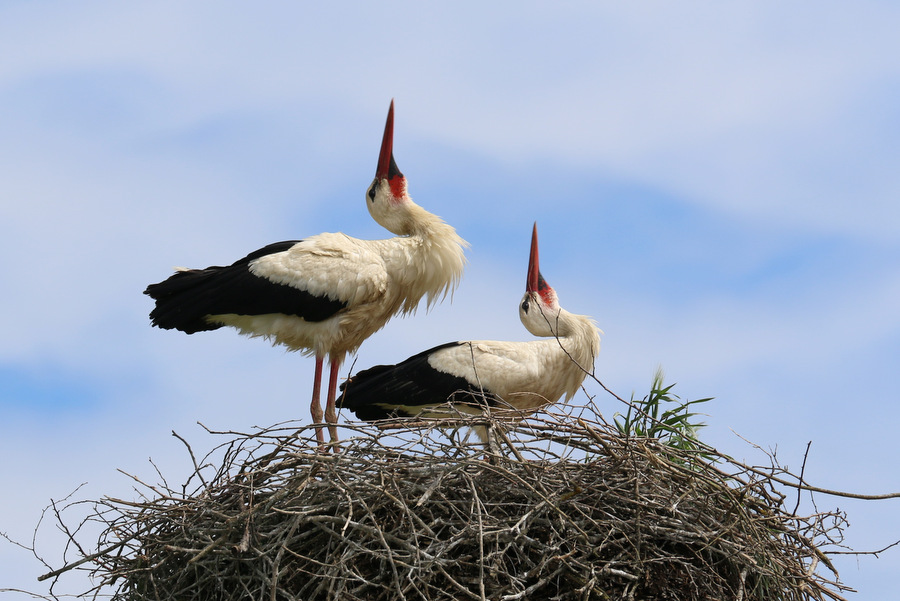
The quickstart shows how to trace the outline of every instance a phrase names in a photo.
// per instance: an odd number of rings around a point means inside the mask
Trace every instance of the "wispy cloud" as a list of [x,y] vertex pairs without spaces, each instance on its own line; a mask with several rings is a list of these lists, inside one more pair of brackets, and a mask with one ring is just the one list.
[[[150,329],[145,285],[165,278],[172,267],[227,263],[266,243],[339,229],[360,237],[386,236],[363,208],[389,99],[398,99],[396,156],[417,201],[446,218],[472,242],[469,270],[452,303],[390,324],[362,347],[356,368],[400,359],[439,342],[462,338],[528,339],[514,311],[522,291],[530,223],[540,222],[544,272],[567,308],[594,316],[606,333],[596,373],[624,396],[641,391],[660,362],[685,396],[717,396],[708,420],[715,443],[742,449],[728,429],[791,453],[815,437],[817,476],[876,492],[900,488],[900,481],[870,467],[872,456],[889,456],[897,405],[892,383],[900,347],[900,301],[898,93],[900,11],[888,3],[819,4],[807,11],[774,3],[720,5],[649,3],[623,5],[518,3],[499,8],[471,2],[442,7],[401,2],[353,7],[331,6],[95,2],[88,5],[6,3],[0,15],[0,271],[3,275],[0,383],[15,394],[0,401],[6,424],[2,447],[5,480],[29,484],[2,501],[0,529],[27,541],[40,507],[89,479],[85,494],[130,494],[116,467],[154,477],[147,455],[175,479],[188,468],[170,431],[197,432],[196,421],[237,429],[307,416],[312,361],[226,331],[190,336]],[[0,584],[36,588],[19,556],[0,544]],[[854,531],[854,542],[870,548],[884,542],[889,505],[859,511],[887,518]],[[892,590],[870,560],[847,578],[865,593]],[[886,554],[877,565],[897,566],[897,555]]]

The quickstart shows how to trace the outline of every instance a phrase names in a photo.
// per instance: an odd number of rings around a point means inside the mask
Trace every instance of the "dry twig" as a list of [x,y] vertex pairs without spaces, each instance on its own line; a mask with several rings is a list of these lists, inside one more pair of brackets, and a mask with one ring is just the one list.
[[485,417],[452,419],[454,427],[484,425],[501,434],[502,446],[486,458],[483,446],[460,447],[442,433],[447,421],[419,420],[413,430],[354,425],[357,434],[332,454],[317,453],[308,428],[288,423],[255,433],[212,433],[227,440],[216,449],[225,454],[221,464],[196,459],[183,437],[196,470],[188,482],[200,483],[193,492],[155,485],[141,502],[106,499],[95,502],[94,518],[107,525],[95,552],[50,573],[54,577],[70,569],[89,569],[101,588],[112,591],[113,599],[350,599],[384,600],[495,599],[728,599],[839,600],[846,587],[839,583],[827,555],[841,543],[845,516],[831,511],[801,518],[783,507],[785,496],[775,485],[790,481],[790,474],[775,464],[767,474],[704,448],[702,453],[665,447],[655,440],[621,436],[600,418],[583,413],[578,419],[545,414],[529,419],[513,429]]

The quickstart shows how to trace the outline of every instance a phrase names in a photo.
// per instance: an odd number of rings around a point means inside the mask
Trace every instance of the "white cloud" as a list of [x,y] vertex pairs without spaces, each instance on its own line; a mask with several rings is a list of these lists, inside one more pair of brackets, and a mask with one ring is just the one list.
[[[526,4],[495,12],[473,2],[446,8],[398,3],[360,7],[354,16],[337,7],[91,3],[90,7],[56,4],[51,12],[20,3],[0,10],[0,107],[7,118],[0,121],[0,266],[4,279],[0,357],[8,364],[53,364],[105,386],[86,419],[18,414],[3,439],[6,458],[37,446],[21,464],[3,465],[4,480],[30,483],[25,494],[3,501],[27,539],[38,508],[86,479],[97,494],[129,493],[114,468],[143,470],[150,455],[169,473],[185,473],[186,459],[168,431],[204,438],[192,424],[199,419],[222,428],[267,425],[288,417],[307,420],[313,361],[225,331],[190,337],[149,328],[143,286],[166,277],[171,266],[223,263],[272,240],[341,228],[358,237],[383,235],[362,208],[389,97],[398,98],[398,162],[441,171],[458,198],[439,199],[474,232],[470,269],[452,304],[393,323],[364,344],[356,368],[402,359],[433,344],[460,338],[527,339],[516,313],[526,260],[506,251],[528,237],[513,226],[569,212],[582,223],[609,219],[587,196],[594,182],[611,178],[659,195],[658,205],[686,202],[694,207],[666,248],[640,238],[661,233],[634,220],[627,251],[601,257],[612,268],[581,274],[548,246],[547,274],[567,308],[594,315],[606,332],[597,373],[620,394],[641,393],[659,362],[686,397],[717,396],[710,420],[717,441],[732,427],[763,443],[790,446],[807,435],[823,442],[822,477],[883,490],[900,485],[866,467],[892,436],[893,378],[900,302],[896,256],[897,200],[897,10],[893,6],[820,4],[804,14],[777,4],[669,5]],[[820,262],[799,263],[787,285],[762,278],[745,297],[733,286],[824,231],[853,246],[852,262],[823,276]],[[489,210],[470,174],[430,164],[429,147],[439,147],[526,180],[499,184]],[[645,269],[682,265],[676,278],[705,253],[711,253],[675,298],[649,292]],[[694,219],[712,214],[727,232],[697,242]],[[5,567],[0,582],[34,588],[22,569]],[[536,179],[542,202],[518,193]],[[554,196],[559,171],[576,181]],[[431,208],[411,169],[414,196]],[[556,248],[578,249],[561,230]],[[743,248],[723,239],[739,230]],[[618,408],[599,391],[603,411]],[[116,455],[94,447],[99,437]]]

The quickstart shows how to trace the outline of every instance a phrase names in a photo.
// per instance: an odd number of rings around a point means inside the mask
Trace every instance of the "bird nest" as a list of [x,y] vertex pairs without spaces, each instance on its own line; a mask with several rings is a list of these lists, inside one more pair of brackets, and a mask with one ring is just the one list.
[[[774,463],[766,468],[746,466],[699,444],[692,449],[672,448],[655,439],[625,436],[586,409],[581,416],[543,414],[511,427],[488,418],[396,423],[397,428],[360,426],[331,453],[316,452],[310,430],[291,423],[252,433],[212,432],[226,441],[199,462],[185,441],[196,470],[181,488],[147,484],[141,501],[107,498],[93,503],[92,522],[100,521],[103,531],[96,551],[45,576],[53,578],[74,567],[90,571],[98,590],[123,600],[217,599],[377,600],[656,599],[840,599],[843,589],[826,552],[840,544],[845,521],[839,512],[797,516],[780,490],[799,481]],[[495,443],[489,446],[462,444],[447,427],[487,425]]]

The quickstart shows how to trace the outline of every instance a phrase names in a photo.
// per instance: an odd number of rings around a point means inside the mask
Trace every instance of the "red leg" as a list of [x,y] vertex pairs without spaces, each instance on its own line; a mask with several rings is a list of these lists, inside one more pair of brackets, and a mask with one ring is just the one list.
[[[315,370],[312,401],[311,404],[311,411],[312,419],[315,424],[319,424],[323,422],[323,412],[320,403],[321,380],[323,364],[323,357],[317,355],[315,359]],[[320,427],[316,427],[316,435],[320,448],[324,443],[324,433]]]
[[341,363],[340,359],[332,359],[329,379],[328,394],[326,402],[325,418],[329,425],[330,438],[332,442],[338,442],[338,437],[336,424],[337,422],[336,409],[335,405],[337,394],[337,386],[338,374]]

